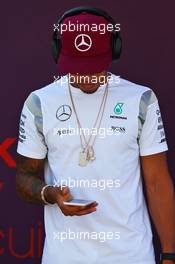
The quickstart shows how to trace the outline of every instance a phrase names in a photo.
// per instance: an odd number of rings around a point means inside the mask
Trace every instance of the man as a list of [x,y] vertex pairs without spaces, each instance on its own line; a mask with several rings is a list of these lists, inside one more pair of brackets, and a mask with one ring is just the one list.
[[[79,28],[75,30],[64,30],[60,36],[53,37],[55,42],[60,38],[62,43],[54,43],[59,54],[58,62],[59,72],[64,73],[63,77],[47,86],[31,93],[26,100],[21,114],[20,129],[18,145],[17,179],[17,189],[22,198],[27,201],[45,205],[45,223],[46,235],[42,260],[42,264],[54,264],[58,263],[73,264],[84,263],[93,264],[155,264],[155,259],[152,241],[152,234],[149,216],[142,189],[142,179],[140,171],[142,166],[149,210],[160,237],[162,248],[163,258],[162,264],[172,264],[175,251],[175,196],[173,183],[168,170],[166,158],[167,145],[159,105],[156,95],[150,88],[132,83],[116,76],[107,70],[113,58],[119,57],[120,47],[114,48],[114,41],[116,46],[121,44],[118,33],[108,30],[102,35],[100,24],[106,27],[112,20],[100,10],[94,11],[87,7],[69,12],[58,22],[66,28],[70,25],[86,25],[83,31]],[[69,201],[74,198],[94,201],[88,206],[65,205],[64,201]],[[86,26],[96,25],[96,30]],[[85,131],[92,131],[89,135]],[[44,180],[42,173],[44,167]]]

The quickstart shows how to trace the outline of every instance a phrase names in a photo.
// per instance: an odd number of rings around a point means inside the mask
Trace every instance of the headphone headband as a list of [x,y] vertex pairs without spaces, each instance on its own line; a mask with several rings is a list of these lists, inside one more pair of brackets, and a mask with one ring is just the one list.
[[101,10],[101,9],[88,6],[82,6],[74,8],[73,8],[65,12],[58,20],[56,24],[58,25],[59,24],[66,18],[72,16],[85,12],[90,13],[95,15],[104,17],[105,18],[114,25],[115,23],[114,19],[109,15],[108,14],[108,13],[103,10]]

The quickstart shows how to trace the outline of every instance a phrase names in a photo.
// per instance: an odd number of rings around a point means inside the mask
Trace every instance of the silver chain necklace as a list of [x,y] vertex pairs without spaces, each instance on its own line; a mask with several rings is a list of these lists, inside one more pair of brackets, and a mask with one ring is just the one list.
[[[106,103],[108,92],[108,82],[107,82],[104,93],[103,94],[101,103],[99,109],[93,128],[96,128],[96,125],[97,127],[97,131],[96,135],[93,138],[92,132],[88,140],[86,138],[76,110],[75,105],[72,94],[69,80],[68,78],[68,83],[69,93],[72,105],[76,118],[78,126],[80,138],[81,146],[81,150],[79,156],[79,166],[86,166],[89,161],[91,161],[95,160],[94,144],[97,137],[98,132],[101,124],[104,113]],[[80,130],[82,131],[82,135],[81,136]],[[98,126],[97,125],[97,123],[99,123]],[[83,142],[84,139],[84,144]]]

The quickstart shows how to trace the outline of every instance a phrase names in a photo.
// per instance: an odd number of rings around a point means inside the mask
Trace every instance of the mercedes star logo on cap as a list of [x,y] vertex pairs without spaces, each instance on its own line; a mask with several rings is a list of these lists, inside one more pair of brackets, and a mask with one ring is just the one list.
[[68,105],[61,105],[57,110],[56,114],[56,118],[61,121],[65,121],[69,119],[71,117],[72,111],[71,107]]
[[92,44],[92,40],[89,35],[85,34],[80,34],[76,36],[74,43],[77,50],[83,52],[87,51],[91,48]]

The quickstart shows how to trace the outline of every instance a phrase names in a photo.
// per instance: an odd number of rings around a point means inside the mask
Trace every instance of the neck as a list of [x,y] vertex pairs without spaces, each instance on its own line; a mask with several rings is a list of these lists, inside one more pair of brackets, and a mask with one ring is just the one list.
[[100,85],[102,85],[106,84],[109,76],[111,74],[106,71],[102,71],[104,72],[88,75],[81,75],[69,74],[69,81],[72,86],[76,88],[81,90],[86,93],[93,93],[99,89]]

